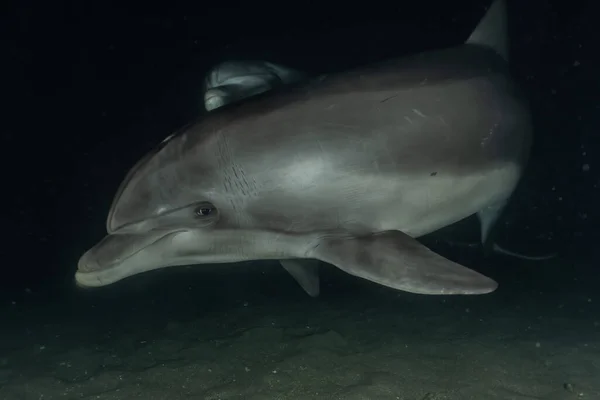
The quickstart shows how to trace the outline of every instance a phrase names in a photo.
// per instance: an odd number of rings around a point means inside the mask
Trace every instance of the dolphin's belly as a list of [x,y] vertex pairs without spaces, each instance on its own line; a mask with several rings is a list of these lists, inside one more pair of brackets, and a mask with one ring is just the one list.
[[521,167],[513,163],[509,163],[491,170],[475,171],[471,174],[457,176],[450,174],[439,173],[432,176],[423,176],[412,179],[405,179],[398,185],[400,189],[396,194],[398,201],[386,201],[379,204],[377,216],[375,220],[378,225],[373,227],[383,231],[395,229],[403,231],[413,237],[418,237],[435,231],[469,216],[483,209],[488,206],[508,199],[512,193],[521,175]]
[[327,174],[327,182],[321,181],[308,172],[295,177],[289,176],[285,185],[258,196],[246,204],[243,218],[248,226],[274,230],[301,232],[342,230],[355,233],[392,230],[400,230],[416,238],[458,221],[490,205],[507,199],[516,185],[521,173],[521,167],[515,163],[507,163],[484,170],[478,170],[458,175],[452,171],[431,173],[363,175],[350,173]]

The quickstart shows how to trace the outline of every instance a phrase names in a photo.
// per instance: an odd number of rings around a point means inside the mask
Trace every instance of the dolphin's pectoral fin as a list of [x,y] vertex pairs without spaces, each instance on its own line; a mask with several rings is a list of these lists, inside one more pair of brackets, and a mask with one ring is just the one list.
[[396,289],[412,293],[427,294],[485,294],[496,290],[497,283],[489,278],[440,256],[409,236],[399,231],[387,231],[367,236],[357,237],[330,237],[322,239],[314,249],[312,256],[333,265],[350,274]]
[[320,283],[318,269],[319,260],[311,259],[288,259],[284,260],[280,260],[280,263],[286,271],[288,271],[305,291],[308,294],[312,297],[317,297],[320,292]]
[[545,253],[536,255],[530,254],[525,254],[514,251],[509,250],[494,242],[490,247],[494,253],[516,258],[525,260],[536,261],[542,261],[551,259],[557,257],[559,253]]

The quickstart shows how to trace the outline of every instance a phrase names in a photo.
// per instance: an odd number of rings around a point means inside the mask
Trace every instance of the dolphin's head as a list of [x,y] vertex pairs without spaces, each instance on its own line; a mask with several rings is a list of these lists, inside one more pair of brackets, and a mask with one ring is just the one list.
[[234,262],[255,259],[275,259],[295,257],[297,249],[306,249],[309,239],[263,229],[259,226],[249,227],[244,218],[244,207],[231,184],[234,180],[227,176],[228,169],[222,165],[226,156],[219,130],[229,118],[215,115],[204,117],[201,123],[192,125],[166,139],[153,151],[136,164],[129,172],[118,190],[108,215],[106,226],[108,235],[80,258],[75,282],[84,287],[105,286],[130,276],[155,269],[183,265]]
[[173,135],[164,140],[157,149],[145,157],[132,168],[117,191],[108,215],[106,227],[109,234],[140,233],[155,230],[160,230],[210,228],[218,221],[219,212],[211,201],[211,188],[201,184],[203,181],[210,182],[209,170],[200,162],[195,162],[189,167],[206,172],[193,177],[186,168],[190,159],[188,152],[185,148],[188,138],[186,132],[177,135]]
[[[222,248],[216,250],[215,235],[211,234],[220,221],[220,211],[214,199],[215,188],[211,186],[210,170],[200,156],[198,161],[187,152],[188,135],[184,132],[165,139],[158,148],[146,156],[132,168],[122,183],[111,206],[106,225],[108,235],[79,259],[76,281],[83,286],[100,286],[112,283],[131,275],[165,266],[217,261],[228,252]],[[191,177],[190,168],[199,173]],[[210,164],[210,155],[203,158]],[[194,164],[187,163],[194,158]]]

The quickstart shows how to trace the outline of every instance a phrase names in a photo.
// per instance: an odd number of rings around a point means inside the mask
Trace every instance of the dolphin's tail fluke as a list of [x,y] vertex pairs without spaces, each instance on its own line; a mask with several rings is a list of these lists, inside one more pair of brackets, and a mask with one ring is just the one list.
[[529,255],[509,250],[503,247],[496,243],[493,243],[491,249],[494,253],[508,256],[521,259],[533,261],[541,261],[550,259],[554,258],[559,254],[555,253],[539,255],[533,256],[535,255]]
[[[527,254],[507,249],[496,242],[492,241],[488,246],[484,246],[485,252],[502,255],[519,259],[531,261],[542,261],[551,259],[557,257],[559,253],[549,253],[537,255]],[[482,244],[479,242],[471,242],[451,241],[447,241],[448,244],[452,246],[465,247],[474,249],[479,248]]]

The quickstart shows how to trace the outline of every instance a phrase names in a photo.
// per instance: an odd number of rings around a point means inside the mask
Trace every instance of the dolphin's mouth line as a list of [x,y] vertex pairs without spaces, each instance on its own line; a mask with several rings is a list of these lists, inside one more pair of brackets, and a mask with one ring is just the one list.
[[[77,269],[79,273],[84,274],[91,274],[102,271],[106,271],[118,268],[123,263],[137,255],[141,252],[156,244],[158,242],[166,238],[167,236],[179,233],[186,230],[180,229],[180,230],[164,232],[166,233],[156,238],[150,242],[146,243],[142,246],[138,246],[135,250],[122,257],[118,257],[110,262],[100,266],[98,268],[91,270],[88,268],[82,268],[81,259]],[[120,234],[112,234],[108,236],[116,237]]]
[[[185,230],[166,231],[163,235],[155,237],[139,246],[136,246],[134,251],[127,252],[125,256],[115,258],[110,262],[104,264],[98,261],[92,252],[90,262],[86,262],[85,256],[81,258],[75,275],[75,279],[77,286],[85,288],[103,286],[114,283],[137,273],[154,269],[161,268],[159,264],[152,267],[139,269],[142,265],[141,264],[136,267],[135,261],[128,264],[128,261],[143,254],[144,252],[161,241]],[[108,235],[107,238],[113,238],[118,235]]]

